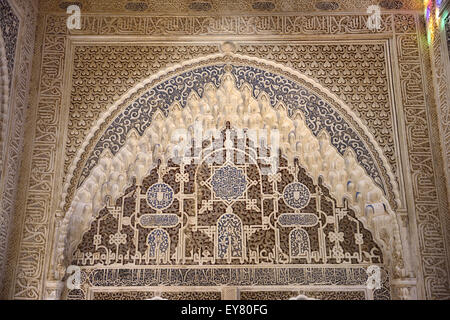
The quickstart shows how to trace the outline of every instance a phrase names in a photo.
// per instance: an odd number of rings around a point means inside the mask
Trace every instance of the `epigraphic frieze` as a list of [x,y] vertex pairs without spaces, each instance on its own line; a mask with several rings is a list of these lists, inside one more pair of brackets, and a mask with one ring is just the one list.
[[420,250],[422,258],[421,262],[424,274],[425,292],[427,298],[446,299],[450,296],[449,278],[443,275],[448,274],[448,252],[446,246],[442,222],[448,215],[448,207],[440,205],[440,196],[445,200],[446,195],[440,195],[437,186],[432,147],[434,137],[430,129],[428,119],[429,106],[426,97],[426,85],[423,81],[424,76],[418,35],[398,35],[395,40],[398,46],[399,58],[398,67],[400,76],[401,92],[406,129],[409,159],[412,172],[412,188],[415,204]]
[[256,300],[260,301],[269,300],[292,300],[301,295],[307,297],[308,299],[323,300],[366,300],[366,293],[363,291],[240,291],[240,300]]
[[[156,297],[161,298],[167,300],[220,300],[222,296],[221,292],[217,291],[212,291],[202,292],[196,291],[190,292],[186,291],[180,292],[159,292],[157,293],[149,291],[130,291],[110,292],[94,291],[93,294],[93,300],[116,300],[125,301],[129,300],[133,301],[138,300],[148,300],[153,299]],[[71,296],[72,300],[78,300],[79,296],[74,295],[76,294],[75,289]]]
[[[368,278],[366,269],[361,267],[347,267],[343,268],[327,267],[280,267],[276,268],[260,267],[209,268],[205,267],[193,268],[185,268],[167,267],[169,268],[147,269],[143,268],[125,269],[83,268],[81,274],[81,289],[69,291],[68,298],[74,300],[82,300],[87,298],[87,292],[92,290],[93,296],[102,299],[112,299],[120,297],[124,299],[150,299],[155,297],[155,293],[148,288],[164,286],[166,290],[160,289],[158,296],[164,299],[183,299],[197,293],[200,299],[220,299],[220,293],[210,288],[224,286],[266,286],[264,290],[255,289],[251,291],[247,289],[239,290],[239,299],[244,300],[291,299],[303,295],[313,299],[329,300],[359,297],[360,301],[368,298],[365,291]],[[373,290],[373,300],[390,300],[390,278],[385,269],[381,267],[381,288]],[[193,293],[188,288],[182,292],[172,292],[167,289],[178,286],[191,287],[207,286],[209,290]],[[316,290],[309,291],[288,289],[280,290],[281,286],[317,286]],[[347,286],[347,290],[339,291],[339,286]],[[267,286],[273,286],[278,290],[267,290]],[[348,286],[353,286],[356,288],[348,292]],[[124,287],[132,288],[135,290],[120,290]],[[326,292],[322,289],[327,286]]]
[[[328,16],[306,15],[276,15],[268,16],[264,15],[224,16],[199,16],[195,15],[185,16],[165,17],[159,16],[151,17],[137,16],[133,17],[119,16],[98,16],[84,15],[81,20],[82,26],[81,30],[67,30],[64,16],[49,16],[49,32],[64,34],[68,32],[72,34],[97,35],[145,35],[160,36],[207,35],[305,35],[331,34],[335,35],[344,34],[371,34],[375,32],[367,27],[368,15],[334,15]],[[397,22],[394,23],[394,14],[381,14],[381,25],[377,33],[390,34],[397,28]],[[402,33],[409,29],[404,24],[408,25],[408,21],[401,21],[399,27]]]

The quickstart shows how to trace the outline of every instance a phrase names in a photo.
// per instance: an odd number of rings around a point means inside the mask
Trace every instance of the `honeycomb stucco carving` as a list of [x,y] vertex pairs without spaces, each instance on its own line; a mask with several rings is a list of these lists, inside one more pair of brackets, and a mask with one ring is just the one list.
[[9,106],[9,78],[8,74],[6,54],[3,37],[0,30],[0,68],[0,154],[0,181],[3,174],[3,165],[5,150],[4,151],[7,132],[7,118]]

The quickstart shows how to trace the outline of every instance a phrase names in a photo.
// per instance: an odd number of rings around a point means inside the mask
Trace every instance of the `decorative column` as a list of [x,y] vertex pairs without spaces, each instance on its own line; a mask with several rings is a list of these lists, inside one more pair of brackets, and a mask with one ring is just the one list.
[[[427,41],[429,46],[432,69],[436,103],[438,107],[439,128],[441,137],[442,152],[444,168],[447,181],[447,186],[450,185],[450,91],[450,72],[449,37],[447,33],[449,22],[450,0],[428,0],[426,3],[425,14],[427,33]],[[450,200],[450,192],[447,200]]]

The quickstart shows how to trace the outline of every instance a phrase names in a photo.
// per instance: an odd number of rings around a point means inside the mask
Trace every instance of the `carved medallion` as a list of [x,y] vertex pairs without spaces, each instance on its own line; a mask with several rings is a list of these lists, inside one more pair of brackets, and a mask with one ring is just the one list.
[[216,171],[212,179],[211,184],[213,187],[214,192],[217,197],[227,201],[233,200],[237,199],[242,196],[245,191],[247,185],[247,181],[245,176],[242,170],[235,167],[230,166],[226,166]]
[[148,189],[147,196],[147,201],[150,207],[156,210],[163,210],[169,208],[173,202],[174,196],[173,189],[168,185],[163,183],[155,184]]
[[310,192],[308,188],[304,184],[300,183],[292,183],[285,187],[283,194],[283,198],[286,204],[290,207],[294,209],[301,209],[307,206],[310,200]]

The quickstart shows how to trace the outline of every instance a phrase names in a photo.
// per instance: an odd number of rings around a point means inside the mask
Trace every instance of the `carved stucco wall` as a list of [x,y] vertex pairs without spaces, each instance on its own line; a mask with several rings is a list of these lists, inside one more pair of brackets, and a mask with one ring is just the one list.
[[[439,125],[435,127],[435,137],[439,133],[441,140],[441,148],[436,151],[436,158],[442,156],[443,160],[442,177],[436,181],[447,185],[447,194],[448,204],[450,201],[450,104],[450,29],[450,19],[448,15],[450,8],[450,3],[447,1],[442,1],[439,12],[440,16],[439,25],[432,29],[434,31],[431,37],[431,43],[429,47],[429,53],[431,62],[427,71],[427,80],[433,84],[434,88],[430,88],[430,99],[437,104],[437,113],[432,109],[430,115],[433,119],[434,117]],[[450,227],[450,214],[447,214],[443,220],[444,226]],[[450,240],[450,235],[448,232],[444,234],[448,243]],[[447,259],[450,260],[450,254]],[[437,173],[439,177],[439,169]]]
[[[449,45],[450,41],[449,34],[449,16],[441,15],[441,21],[433,34],[430,47],[430,52],[433,81],[435,89],[435,98],[438,108],[438,119],[441,136],[442,153],[444,160],[444,167],[447,180],[447,185],[450,184],[450,104],[449,100],[450,94],[450,87],[449,83],[450,75],[450,62]],[[448,12],[449,5],[447,1],[447,7],[442,7],[440,13],[442,14]]]
[[[270,128],[268,135],[275,129],[280,131],[282,149],[289,162],[282,162],[293,174],[295,157],[315,181],[323,180],[339,204],[335,211],[318,195],[313,197],[323,204],[316,208],[308,207],[307,212],[294,214],[297,219],[317,219],[315,214],[306,213],[327,211],[327,228],[348,214],[364,222],[384,248],[392,270],[402,269],[400,242],[397,229],[387,230],[385,226],[396,226],[395,216],[383,212],[391,205],[382,197],[384,186],[375,184],[384,180],[394,181],[393,177],[382,178],[375,167],[362,169],[356,159],[368,157],[364,163],[374,165],[369,154],[383,154],[368,151],[374,143],[368,140],[365,148],[358,141],[368,138],[363,131],[358,139],[352,133],[355,125],[349,127],[346,121],[351,122],[352,112],[347,109],[348,114],[333,102],[323,102],[319,97],[328,93],[319,93],[322,87],[307,82],[307,78],[291,74],[292,79],[303,84],[299,86],[281,74],[290,69],[268,61],[229,53],[208,56],[171,67],[165,80],[165,71],[152,77],[157,82],[147,81],[140,83],[138,94],[106,112],[100,119],[112,117],[111,123],[101,137],[93,139],[102,120],[90,130],[89,139],[78,152],[75,164],[86,163],[80,173],[71,166],[68,182],[78,176],[79,185],[69,209],[57,231],[57,266],[55,276],[61,276],[61,258],[73,259],[74,264],[86,267],[99,264],[109,268],[112,256],[116,266],[123,266],[118,275],[127,270],[129,262],[137,267],[132,272],[145,272],[147,286],[158,285],[151,272],[166,272],[172,275],[162,281],[166,286],[192,286],[197,273],[203,272],[207,275],[198,279],[197,286],[219,286],[225,283],[239,285],[238,280],[231,278],[226,282],[219,275],[255,273],[239,283],[243,285],[317,285],[316,280],[301,276],[311,271],[297,267],[280,269],[280,279],[273,279],[266,273],[271,268],[295,262],[316,267],[315,271],[324,282],[354,285],[348,277],[328,277],[328,273],[339,273],[338,269],[319,268],[322,262],[336,263],[341,267],[350,263],[364,265],[375,250],[367,249],[368,238],[364,236],[364,253],[345,243],[342,255],[340,247],[311,240],[311,256],[301,261],[286,248],[287,241],[280,242],[276,232],[286,239],[286,229],[282,225],[275,227],[268,221],[282,221],[293,218],[285,204],[290,202],[285,196],[281,202],[280,193],[285,187],[297,185],[285,166],[281,172],[271,174],[262,181],[256,177],[254,164],[247,164],[236,189],[244,193],[245,185],[261,185],[262,189],[251,187],[252,191],[236,197],[237,204],[223,199],[216,189],[215,197],[198,201],[199,213],[192,204],[193,188],[202,188],[202,182],[193,181],[196,169],[190,165],[178,169],[168,162],[171,151],[170,138],[175,130],[189,127],[195,120],[202,123],[204,130],[221,129],[228,120],[233,127],[254,129]],[[164,187],[169,197],[178,198],[162,207],[169,215],[158,215],[172,221],[167,225],[163,221],[155,222],[170,231],[171,253],[163,259],[163,264],[170,261],[171,269],[152,268],[152,254],[146,253],[145,238],[154,232],[163,237],[166,233],[161,229],[155,229],[154,215],[140,195],[139,206],[132,208],[133,197],[124,196],[125,207],[114,209],[109,205],[99,212],[104,205],[102,200],[110,195],[112,203],[123,202],[118,198],[123,190],[134,195],[138,194],[131,184],[134,177],[141,191]],[[245,233],[242,237],[245,255],[239,255],[243,267],[237,272],[233,271],[226,262],[216,256],[212,243],[217,235],[213,226],[219,212],[225,213],[224,205],[229,208],[231,217],[239,214],[245,224]],[[318,237],[351,243],[356,236],[351,230],[356,230],[342,222],[342,229],[329,233],[319,232]],[[102,221],[108,220],[109,231],[114,224],[111,220],[120,210],[122,221],[135,214],[145,226],[140,232],[138,225],[119,224],[117,232],[109,233]],[[87,270],[82,279],[90,279],[92,287],[105,286],[111,291],[121,283],[112,277],[102,285],[94,280],[102,270]],[[230,171],[239,172],[235,165],[242,166],[238,163],[214,169],[226,177]],[[89,297],[92,289],[87,282],[82,284],[87,287],[81,292],[68,294],[73,298]],[[159,159],[165,164],[143,180],[150,164]],[[187,264],[190,272],[182,279],[177,278],[179,264]],[[159,184],[149,188],[149,183],[154,182],[155,172],[172,186]],[[301,223],[316,240],[316,231],[310,221]],[[316,189],[303,173],[294,179],[308,184],[310,190]],[[72,258],[75,247],[94,219],[93,229],[86,233],[74,257]],[[132,230],[139,233],[138,242],[127,242],[128,235]],[[108,247],[105,258],[96,248],[104,242]],[[133,277],[126,285],[142,287],[143,283]],[[376,212],[366,212],[366,203],[383,209]],[[344,195],[354,212],[342,206]],[[121,246],[120,257],[115,254],[114,244]],[[386,293],[374,292],[375,298],[388,297]],[[211,184],[214,190],[220,181],[213,178]],[[187,224],[176,218],[180,215],[189,219]],[[182,231],[186,236],[177,235],[178,222]],[[207,189],[196,192],[197,196],[208,193]],[[210,263],[222,269],[207,269]],[[336,114],[337,109],[345,120],[339,120]],[[100,234],[96,234],[97,224],[102,225]],[[257,266],[259,261],[265,261],[265,268]],[[349,139],[352,147],[342,148]],[[281,276],[285,272],[291,273],[290,277]],[[296,229],[301,235],[304,229]],[[347,260],[348,255],[356,258]],[[363,275],[358,281],[364,281]]]
[[[356,13],[320,15],[309,14],[291,15],[282,14],[258,15],[255,10],[249,15],[208,16],[215,6],[200,15],[171,17],[141,16],[132,13],[128,16],[112,16],[106,13],[118,3],[101,2],[96,6],[83,2],[85,10],[100,11],[95,14],[83,15],[83,30],[69,32],[65,25],[65,16],[49,1],[43,1],[37,37],[36,63],[32,85],[32,107],[27,134],[27,159],[22,168],[22,189],[10,252],[6,295],[11,298],[30,299],[58,296],[59,284],[51,271],[55,266],[54,229],[66,214],[60,207],[65,177],[73,160],[89,129],[104,111],[134,86],[154,73],[176,63],[218,52],[221,43],[231,38],[238,46],[238,53],[274,61],[299,71],[329,89],[357,114],[376,139],[396,176],[400,189],[400,204],[396,210],[405,256],[406,271],[397,280],[395,296],[407,298],[416,296],[415,283],[417,277],[417,296],[425,298],[449,298],[447,244],[444,235],[448,231],[445,183],[437,178],[443,162],[436,156],[435,133],[429,130],[435,121],[427,112],[436,105],[426,100],[429,88],[425,84],[424,60],[428,59],[421,43],[420,12],[384,13],[381,31],[374,33],[366,28],[367,16]],[[409,2],[405,2],[405,9],[411,9]],[[45,10],[55,11],[45,15]],[[338,2],[345,9],[345,2]]]
[[30,79],[34,45],[35,25],[37,14],[37,1],[15,1],[1,0],[0,5],[0,22],[2,42],[0,46],[4,46],[2,54],[2,70],[6,69],[6,73],[2,75],[2,81],[0,120],[0,240],[0,288],[3,288],[4,280],[4,269],[7,262],[7,252],[9,229],[15,213],[14,207],[16,197],[20,163],[22,158],[24,126],[27,108]]

